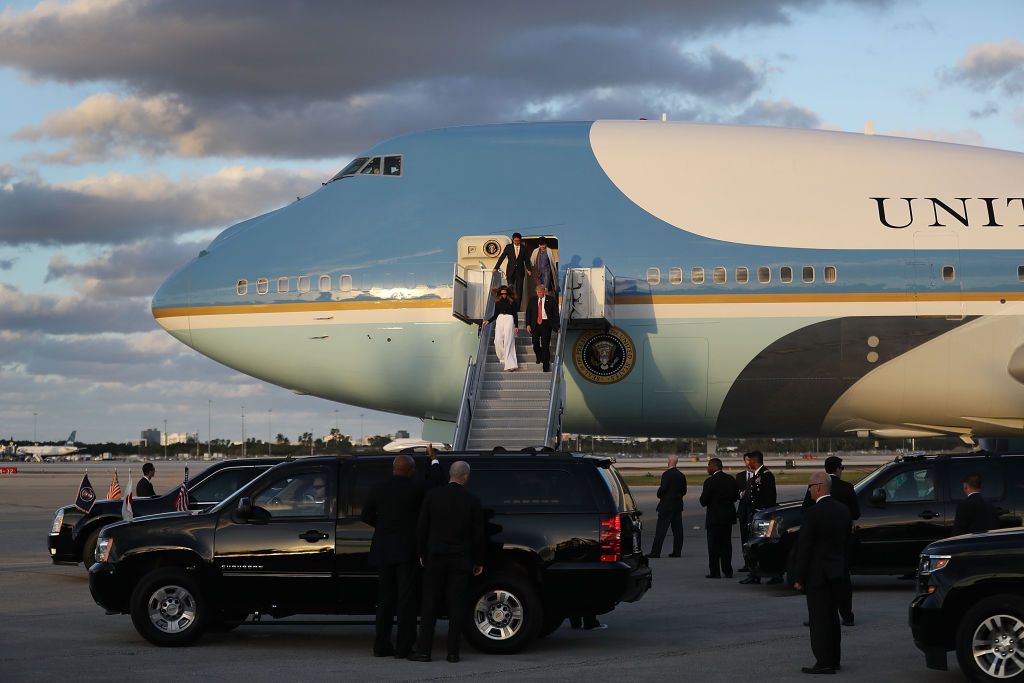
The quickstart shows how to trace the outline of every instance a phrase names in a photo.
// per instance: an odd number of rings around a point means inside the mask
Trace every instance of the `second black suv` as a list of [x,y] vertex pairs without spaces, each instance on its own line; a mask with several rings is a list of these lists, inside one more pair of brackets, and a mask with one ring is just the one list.
[[915,643],[925,654],[927,667],[946,670],[947,651],[954,649],[961,669],[972,681],[1024,681],[1024,535],[1024,530],[1006,529],[983,534],[969,534],[930,544],[921,555],[916,596],[910,605],[910,622]]
[[[920,551],[930,543],[950,536],[957,505],[964,497],[962,481],[967,474],[978,473],[982,477],[984,497],[993,503],[999,516],[1000,527],[1020,527],[1024,511],[1024,456],[1008,455],[960,454],[952,455],[901,457],[883,466],[855,485],[861,516],[854,524],[851,569],[854,574],[908,575],[915,572]],[[802,515],[802,501],[793,501],[765,510],[754,516],[746,549],[749,556],[763,574],[779,575],[792,569]]]
[[[56,510],[48,537],[49,553],[54,564],[76,564],[85,560],[86,570],[91,564],[100,530],[108,524],[121,521],[122,500],[97,500],[87,514],[72,504]],[[239,489],[243,485],[276,464],[283,462],[284,458],[252,458],[224,460],[214,463],[188,481],[189,509],[207,510],[211,508]],[[178,486],[164,494],[152,497],[132,498],[135,517],[173,511],[178,492]]]
[[[173,513],[106,527],[100,535],[89,585],[95,601],[110,613],[130,613],[139,634],[157,645],[182,645],[196,640],[206,628],[235,624],[253,613],[282,617],[298,614],[375,614],[377,576],[367,560],[373,529],[360,520],[361,507],[373,485],[391,476],[392,456],[302,458],[273,468],[206,514]],[[607,613],[621,601],[638,601],[651,586],[651,572],[641,550],[640,514],[627,487],[609,459],[553,453],[536,455],[463,453],[440,456],[444,471],[455,459],[469,460],[472,470],[468,486],[480,499],[485,513],[488,544],[484,573],[473,581],[467,614],[451,616],[466,620],[465,637],[480,651],[496,653],[515,652],[557,628],[567,616]],[[416,457],[421,476],[425,476],[426,458]]]

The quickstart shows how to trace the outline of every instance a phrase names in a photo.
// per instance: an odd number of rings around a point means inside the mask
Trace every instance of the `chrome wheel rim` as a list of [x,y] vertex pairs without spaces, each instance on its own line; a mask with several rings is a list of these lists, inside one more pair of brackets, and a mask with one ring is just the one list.
[[152,593],[147,603],[149,617],[153,626],[165,634],[177,634],[186,630],[194,624],[197,609],[194,596],[185,588],[175,585],[167,585],[159,588]]
[[478,600],[474,609],[474,623],[481,634],[488,639],[496,641],[503,641],[513,638],[521,631],[524,621],[524,606],[517,596],[506,590],[497,589],[486,592]]
[[992,678],[1007,679],[1019,676],[1024,670],[1024,622],[1012,615],[1001,614],[988,617],[979,624],[974,633],[972,640],[972,655],[978,668]]

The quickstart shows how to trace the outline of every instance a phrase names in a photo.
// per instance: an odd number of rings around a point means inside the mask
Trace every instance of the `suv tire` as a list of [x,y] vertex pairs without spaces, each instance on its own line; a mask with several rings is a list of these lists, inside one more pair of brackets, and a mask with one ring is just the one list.
[[131,596],[130,604],[132,621],[140,635],[155,645],[164,646],[177,646],[188,645],[200,637],[205,629],[208,618],[209,607],[199,583],[182,568],[158,568],[143,576],[136,585]]
[[464,632],[468,641],[478,651],[489,654],[510,654],[520,652],[537,637],[544,623],[543,610],[538,592],[530,581],[520,575],[499,573],[472,584]]
[[95,561],[95,550],[98,542],[98,538],[101,528],[95,528],[86,536],[82,546],[82,560],[86,573],[88,574],[89,569]]
[[[956,635],[956,654],[960,668],[970,680],[979,682],[1002,681],[1024,681],[1024,668],[1019,663],[1018,657],[1024,650],[1024,643],[1015,636],[1024,626],[1024,598],[1009,593],[986,598],[967,611],[960,620]],[[976,655],[974,651],[974,640],[982,640],[990,652]]]

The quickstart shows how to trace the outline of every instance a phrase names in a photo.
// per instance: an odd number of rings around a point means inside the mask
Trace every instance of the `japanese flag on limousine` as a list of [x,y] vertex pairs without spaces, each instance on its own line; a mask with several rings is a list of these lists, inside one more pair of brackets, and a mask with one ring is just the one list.
[[189,511],[187,487],[188,479],[188,466],[185,465],[184,479],[179,489],[175,502],[175,511]]
[[134,517],[133,502],[133,486],[132,481],[131,470],[129,467],[129,478],[127,488],[127,492],[122,503],[121,516],[124,521],[132,521]]

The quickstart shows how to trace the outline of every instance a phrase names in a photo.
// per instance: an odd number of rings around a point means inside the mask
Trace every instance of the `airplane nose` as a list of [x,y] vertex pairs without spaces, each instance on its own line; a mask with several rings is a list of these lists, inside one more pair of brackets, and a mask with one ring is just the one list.
[[174,272],[158,289],[153,297],[151,306],[152,314],[159,325],[167,332],[186,345],[192,346],[188,312],[190,301],[190,263]]

